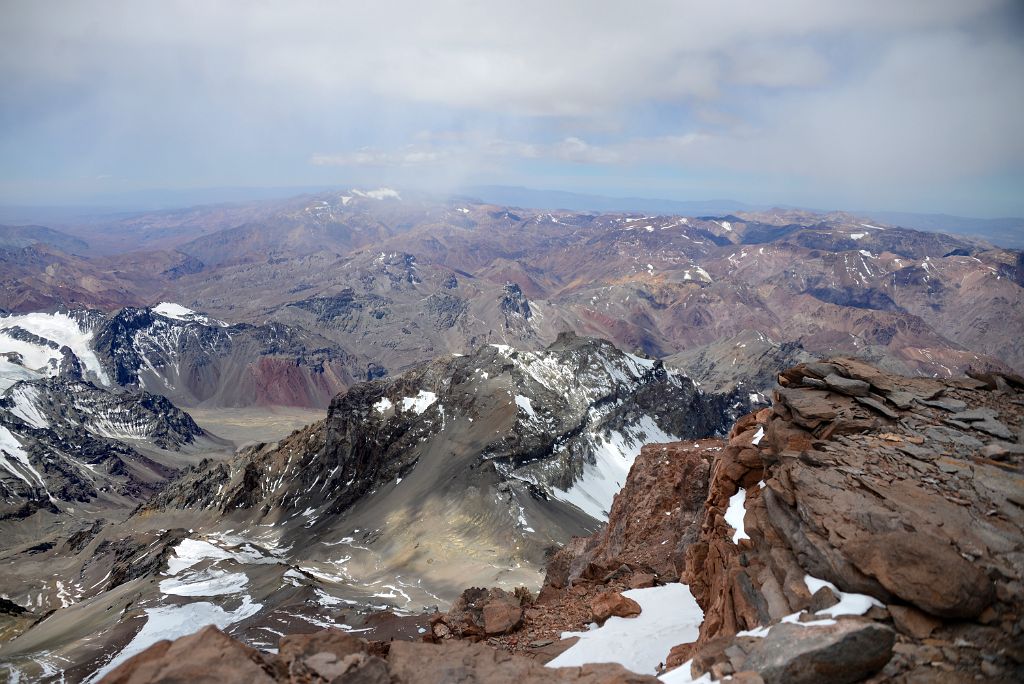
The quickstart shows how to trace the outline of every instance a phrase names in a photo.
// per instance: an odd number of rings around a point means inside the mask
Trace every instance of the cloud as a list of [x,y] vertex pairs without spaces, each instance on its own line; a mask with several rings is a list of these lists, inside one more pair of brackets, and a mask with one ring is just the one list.
[[1012,0],[861,0],[857,2],[779,1],[579,0],[500,3],[387,1],[371,3],[267,0],[249,3],[95,1],[57,2],[2,4],[0,15],[0,184],[103,174],[154,184],[321,182],[339,170],[430,170],[433,177],[477,179],[488,174],[553,182],[592,170],[612,184],[665,173],[719,175],[722,194],[744,195],[756,186],[776,187],[779,176],[813,190],[812,199],[828,203],[854,194],[870,204],[889,200],[896,185],[926,202],[950,197],[950,188],[997,175],[1003,188],[1024,172],[1024,140],[1016,120],[1024,105],[1024,47],[1019,40],[1022,14]]

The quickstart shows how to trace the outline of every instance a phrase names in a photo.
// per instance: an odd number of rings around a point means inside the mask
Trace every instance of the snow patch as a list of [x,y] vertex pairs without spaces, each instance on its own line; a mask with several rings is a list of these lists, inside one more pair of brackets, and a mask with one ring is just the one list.
[[759,426],[758,430],[752,439],[752,445],[759,445],[765,434],[763,426]]
[[246,586],[248,582],[247,576],[242,573],[230,573],[215,568],[182,578],[172,577],[161,581],[159,586],[162,593],[180,596],[214,596],[227,594],[240,593]]
[[728,507],[724,517],[725,521],[735,530],[731,540],[735,544],[742,539],[751,539],[745,532],[744,524],[746,491],[742,487],[730,498]]
[[383,413],[392,408],[393,404],[388,398],[384,397],[377,402],[372,407],[379,413]]
[[418,415],[423,413],[430,406],[436,402],[437,396],[435,393],[423,390],[420,390],[416,396],[403,398],[401,404],[403,411],[413,410]]
[[562,639],[577,636],[581,639],[570,648],[548,663],[548,667],[573,667],[591,663],[618,663],[637,673],[655,674],[658,665],[663,662],[667,653],[674,645],[697,640],[703,612],[685,584],[672,583],[663,586],[626,591],[623,595],[636,601],[641,607],[642,613],[634,618],[610,617],[601,628],[579,633],[567,632],[562,634]]
[[536,415],[529,398],[522,395],[515,395],[515,402],[519,408],[521,410],[527,414],[531,418]]

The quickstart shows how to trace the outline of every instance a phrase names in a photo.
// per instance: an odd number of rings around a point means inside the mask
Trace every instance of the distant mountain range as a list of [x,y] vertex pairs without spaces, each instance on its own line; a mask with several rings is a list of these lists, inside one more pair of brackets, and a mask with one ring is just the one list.
[[[797,209],[786,205],[756,205],[725,198],[687,201],[652,198],[616,197],[505,186],[475,186],[464,189],[463,194],[484,202],[536,209],[560,209],[572,211],[611,212],[616,211],[703,216],[755,211],[766,211],[773,208]],[[891,225],[918,230],[951,233],[979,237],[1005,247],[1024,247],[1024,218],[1012,217],[985,219],[939,214],[868,210],[855,210],[851,213]]]

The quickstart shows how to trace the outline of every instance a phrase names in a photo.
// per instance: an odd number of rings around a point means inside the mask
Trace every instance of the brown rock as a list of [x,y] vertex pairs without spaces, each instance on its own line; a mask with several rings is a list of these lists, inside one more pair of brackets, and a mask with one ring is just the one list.
[[630,589],[636,589],[653,587],[655,585],[656,577],[655,575],[647,573],[635,573],[631,578],[629,583]]
[[590,601],[590,606],[595,621],[600,624],[612,616],[627,618],[636,616],[641,614],[641,607],[633,600],[617,592],[608,591],[599,594]]
[[696,642],[689,642],[677,645],[671,648],[665,662],[666,669],[670,670],[678,667],[692,658],[696,648]]
[[443,619],[445,623],[455,636],[466,638],[500,635],[515,629],[521,623],[523,612],[520,600],[513,595],[500,589],[469,588],[463,592]]
[[934,618],[913,607],[890,604],[888,609],[897,630],[903,634],[918,639],[926,639],[941,625],[941,621]]
[[865,573],[875,578],[891,593],[936,616],[955,618],[975,618],[991,603],[995,595],[994,586],[986,574],[974,564],[964,558],[946,542],[914,532],[890,532],[874,535],[848,545],[845,550],[852,563]]
[[489,636],[504,634],[512,631],[521,624],[523,614],[523,610],[520,604],[514,599],[498,598],[490,601],[483,607],[483,620],[485,634]]
[[270,684],[276,681],[274,664],[257,651],[229,637],[215,627],[208,626],[191,635],[172,641],[161,641],[129,659],[110,672],[101,680],[101,684],[169,684],[183,682],[202,684]]

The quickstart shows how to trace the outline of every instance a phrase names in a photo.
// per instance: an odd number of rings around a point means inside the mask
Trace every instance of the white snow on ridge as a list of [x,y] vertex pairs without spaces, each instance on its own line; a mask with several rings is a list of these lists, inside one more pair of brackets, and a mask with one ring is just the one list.
[[[110,385],[110,381],[91,347],[93,333],[82,329],[78,321],[66,314],[29,313],[0,317],[0,331],[11,328],[17,326],[33,334],[56,343],[60,346],[68,346],[81,362],[87,371],[91,372],[103,385]],[[24,366],[31,370],[46,369],[42,371],[48,375],[54,375],[62,357],[59,350],[14,339],[7,334],[0,332],[0,353],[13,351],[21,354],[24,360]]]
[[[50,495],[40,474],[31,463],[27,454],[18,440],[6,427],[0,425],[0,466],[16,477],[22,480],[31,488],[40,487]],[[14,459],[13,463],[8,459]]]
[[176,303],[168,302],[162,302],[153,308],[154,312],[166,317],[178,320],[189,320],[188,317],[196,315],[195,311]]
[[216,325],[222,327],[229,327],[227,323],[210,317],[176,303],[168,302],[162,302],[152,308],[152,311],[164,317],[185,322],[197,322],[206,325]]
[[393,404],[388,398],[383,397],[373,405],[374,410],[379,413],[383,413],[392,408]]
[[686,584],[672,583],[663,586],[626,591],[622,594],[641,605],[642,613],[634,618],[610,617],[601,628],[585,632],[562,634],[562,638],[578,636],[581,640],[545,665],[552,668],[580,666],[589,663],[619,663],[636,673],[655,674],[657,666],[662,663],[670,649],[677,644],[696,640],[704,614]]
[[222,570],[210,569],[185,578],[172,577],[162,580],[159,585],[161,592],[180,596],[213,596],[236,593],[240,593],[248,583],[248,577],[243,573],[229,573]]
[[174,576],[200,562],[207,559],[223,560],[233,558],[232,554],[225,550],[206,541],[189,538],[185,538],[174,549],[174,555],[167,560],[168,574]]
[[403,411],[413,410],[417,414],[422,414],[429,407],[437,401],[437,395],[433,392],[420,390],[416,396],[403,398],[401,404]]

